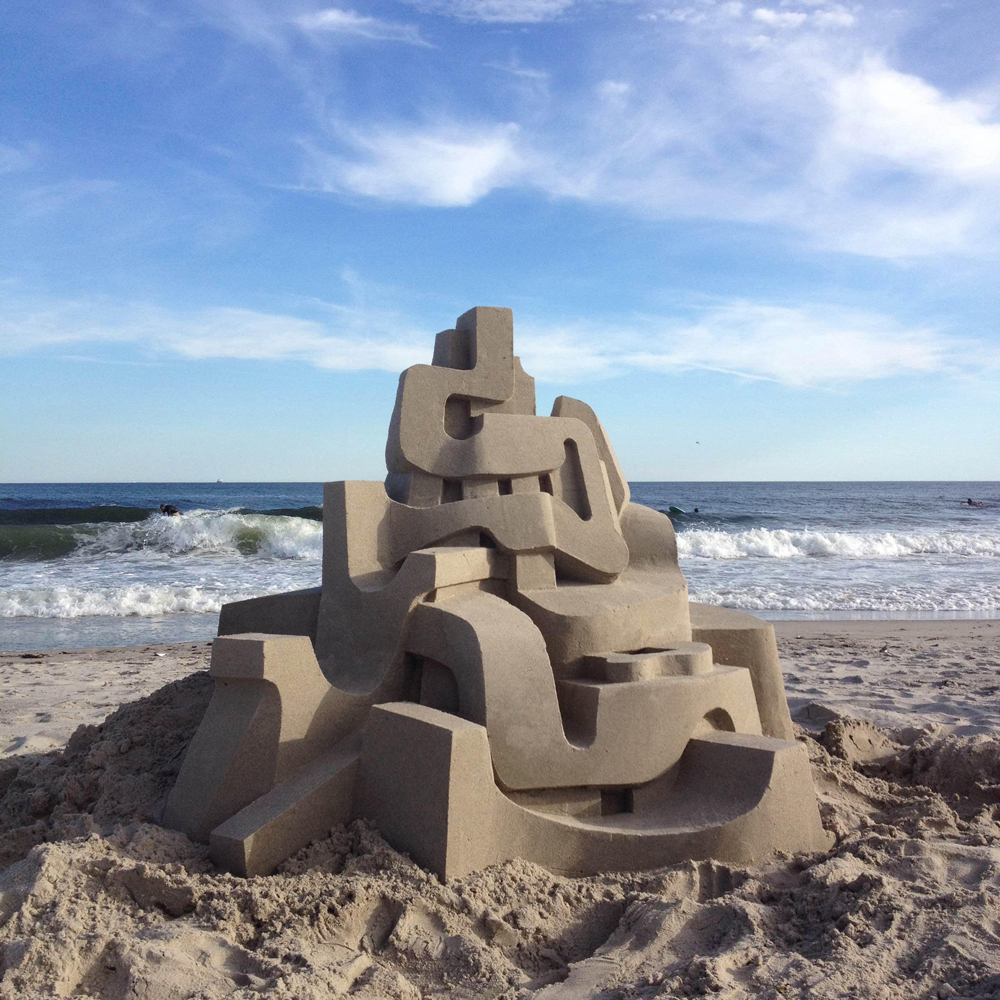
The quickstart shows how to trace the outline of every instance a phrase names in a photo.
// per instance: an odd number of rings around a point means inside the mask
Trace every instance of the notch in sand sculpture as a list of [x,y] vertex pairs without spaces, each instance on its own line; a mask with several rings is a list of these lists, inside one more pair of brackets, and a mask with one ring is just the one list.
[[432,365],[415,365],[402,374],[385,450],[389,476],[382,482],[334,482],[325,485],[322,587],[226,605],[210,663],[217,688],[168,800],[164,822],[210,844],[215,862],[238,874],[267,874],[292,852],[344,821],[371,819],[390,843],[442,877],[453,877],[515,856],[567,873],[636,869],[709,856],[743,864],[777,850],[792,852],[826,848],[804,747],[793,741],[772,626],[744,614],[689,602],[668,517],[630,501],[628,486],[600,422],[586,403],[559,396],[549,417],[536,417],[534,383],[514,356],[512,314],[508,309],[476,308],[436,338]]

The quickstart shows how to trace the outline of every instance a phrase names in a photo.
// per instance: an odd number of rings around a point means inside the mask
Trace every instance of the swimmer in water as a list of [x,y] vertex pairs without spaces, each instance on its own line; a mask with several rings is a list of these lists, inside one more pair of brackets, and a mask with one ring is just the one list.
[[167,516],[176,516],[180,514],[180,511],[172,505],[166,504],[161,504],[159,510],[160,508],[161,513]]

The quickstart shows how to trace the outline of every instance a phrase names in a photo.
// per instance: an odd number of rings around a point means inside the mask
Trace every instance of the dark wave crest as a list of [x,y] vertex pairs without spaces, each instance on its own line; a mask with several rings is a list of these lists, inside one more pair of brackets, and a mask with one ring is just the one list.
[[[51,526],[140,522],[152,516],[160,516],[159,508],[147,508],[109,505],[103,506],[61,508],[27,508],[7,510],[0,509],[0,526]],[[303,518],[322,521],[322,508],[315,506],[259,510],[248,508],[238,508],[235,513],[249,515],[257,514]],[[0,548],[0,558],[4,557],[2,548]]]
[[50,525],[30,525],[0,526],[0,560],[40,560],[55,559],[68,555],[78,548],[79,534],[68,526]]
[[777,519],[761,514],[748,514],[720,515],[712,513],[673,509],[674,510],[659,505],[655,509],[669,517],[676,528],[680,530],[688,526],[696,526],[754,525]]
[[174,517],[163,516],[158,512],[142,512],[147,516],[129,520],[123,517],[97,522],[43,524],[37,523],[0,524],[0,561],[44,561],[79,554],[90,560],[114,559],[127,553],[145,552],[153,558],[168,558],[199,553],[210,560],[224,555],[257,556],[281,559],[311,559],[317,556],[321,529],[317,521],[318,507],[290,515],[276,511],[196,510]]
[[59,508],[40,509],[32,508],[9,510],[0,510],[0,525],[70,525],[92,523],[134,522],[143,520],[152,514],[153,510],[136,507],[108,506],[93,506],[91,507]]

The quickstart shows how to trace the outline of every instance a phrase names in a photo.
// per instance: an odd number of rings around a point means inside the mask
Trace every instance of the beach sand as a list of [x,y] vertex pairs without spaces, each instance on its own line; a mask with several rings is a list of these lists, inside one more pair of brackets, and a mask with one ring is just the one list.
[[537,997],[547,1000],[593,997],[1000,997],[1000,621],[893,622],[780,622],[777,626],[790,704],[811,757],[824,823],[838,838],[830,852],[742,867],[707,861],[668,866],[657,871],[569,880],[519,860],[443,884],[391,849],[366,824],[354,824],[301,851],[270,878],[241,880],[215,870],[203,848],[155,823],[211,692],[208,643],[189,643],[106,650],[0,655],[0,997],[85,996],[155,1000],[276,997],[301,998]]
[[1000,620],[894,621],[782,621],[775,624],[790,709],[796,721],[811,728],[823,718],[811,719],[810,703],[889,728],[916,726],[962,734],[991,733],[1000,735]]
[[212,643],[201,642],[95,649],[0,653],[0,758],[13,753],[40,752],[64,746],[78,725],[99,723],[120,705],[151,693],[169,682],[208,668]]

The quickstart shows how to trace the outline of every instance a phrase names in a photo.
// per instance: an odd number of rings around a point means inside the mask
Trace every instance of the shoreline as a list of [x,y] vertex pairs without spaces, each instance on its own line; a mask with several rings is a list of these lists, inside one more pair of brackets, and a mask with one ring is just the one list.
[[[1000,635],[1000,611],[994,616],[978,617],[970,613],[970,617],[953,617],[831,618],[773,618],[765,614],[738,608],[734,609],[773,624],[779,642],[796,634],[811,636],[830,633],[855,632],[859,634],[876,635],[901,629],[909,631],[915,636],[935,634],[940,631],[944,635],[962,634],[967,628],[985,625],[995,627]],[[111,645],[70,646],[0,647],[0,657],[14,657],[29,653],[56,654],[110,652],[158,647],[178,647],[211,644],[212,638],[167,640],[162,642],[148,641]],[[843,612],[848,615],[858,612]],[[944,612],[950,615],[959,612]]]
[[[792,720],[813,731],[835,716],[859,718],[890,729],[917,725],[934,732],[973,735],[1000,732],[1000,619],[870,620],[783,620],[774,622]],[[97,725],[121,705],[149,694],[163,685],[209,668],[211,639],[123,646],[0,651],[0,758],[30,752],[43,752],[63,746],[79,725]]]
[[909,633],[912,637],[961,636],[970,630],[988,635],[991,630],[1000,636],[1000,618],[880,619],[771,619],[757,615],[774,626],[779,645],[783,639],[793,638],[798,635],[815,636],[851,633],[861,636],[879,636],[904,631]]

